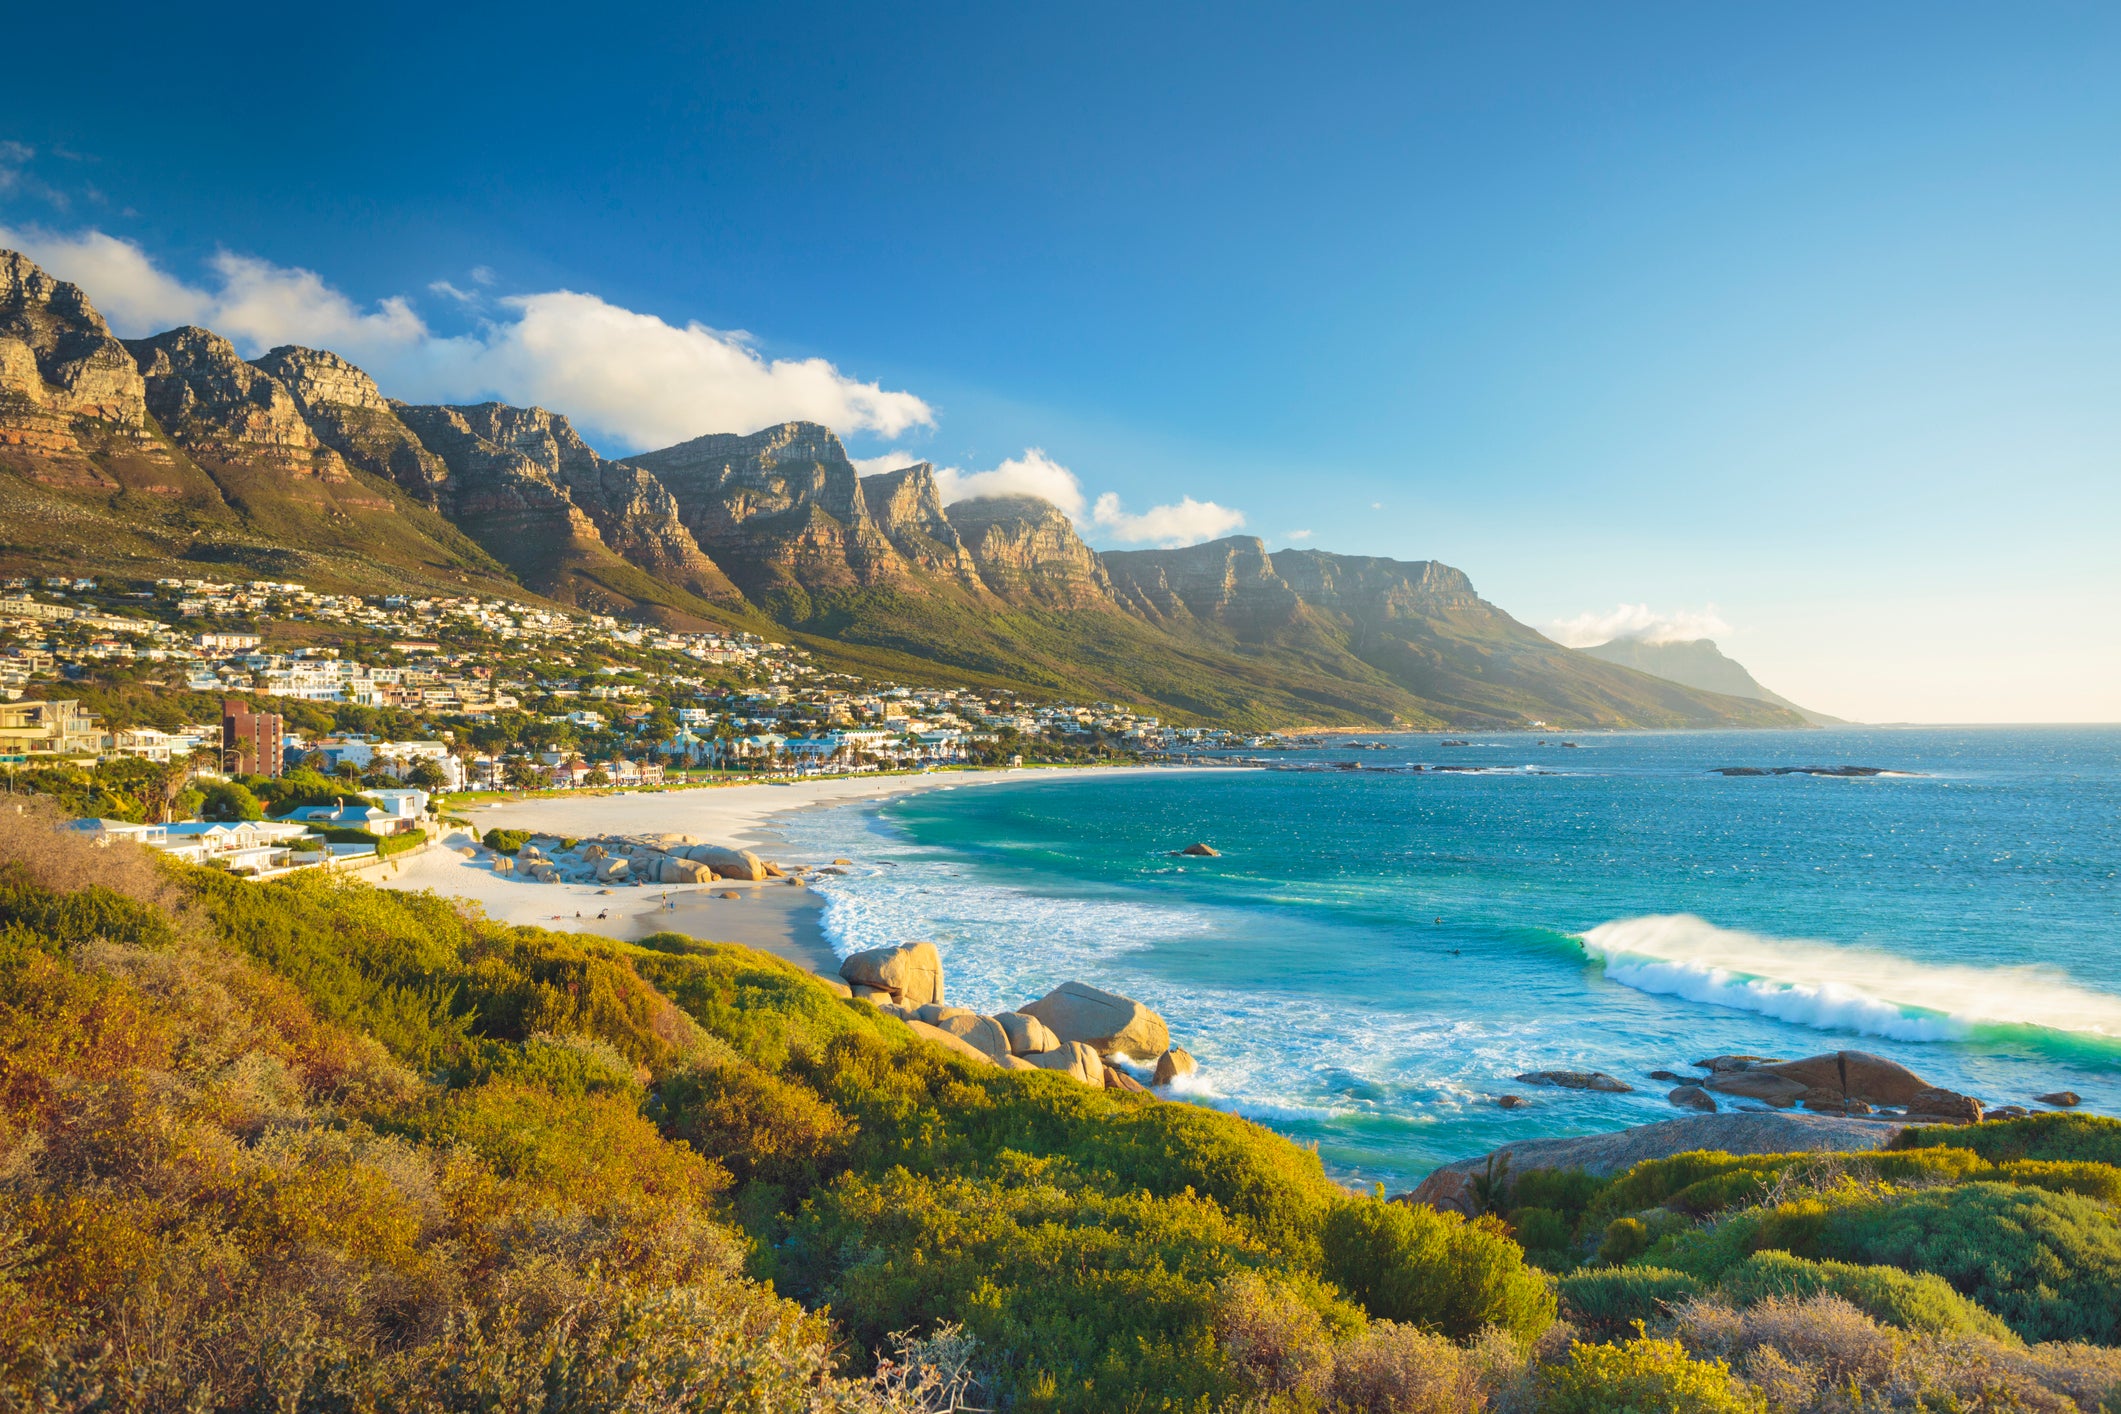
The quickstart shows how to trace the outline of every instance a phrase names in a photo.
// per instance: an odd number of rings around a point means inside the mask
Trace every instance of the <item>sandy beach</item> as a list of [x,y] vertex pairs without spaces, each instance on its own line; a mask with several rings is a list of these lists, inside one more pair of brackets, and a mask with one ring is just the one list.
[[491,918],[508,923],[592,933],[630,942],[666,930],[705,940],[735,942],[773,953],[814,971],[834,972],[838,963],[820,927],[821,899],[791,880],[606,888],[591,884],[541,884],[493,872],[489,857],[465,858],[455,851],[492,828],[516,829],[575,837],[609,834],[685,833],[704,841],[751,849],[776,862],[826,864],[831,858],[797,858],[786,853],[772,823],[797,810],[871,801],[937,788],[1187,769],[1162,766],[958,771],[887,777],[835,777],[776,784],[747,784],[664,791],[542,797],[460,809],[474,826],[454,831],[440,847],[425,850],[369,877],[384,887],[417,890],[476,900]]

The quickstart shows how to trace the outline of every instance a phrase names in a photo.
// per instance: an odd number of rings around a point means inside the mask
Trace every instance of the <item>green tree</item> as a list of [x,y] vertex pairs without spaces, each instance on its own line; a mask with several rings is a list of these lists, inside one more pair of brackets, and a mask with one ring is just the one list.
[[219,821],[254,821],[266,818],[263,805],[255,794],[239,781],[227,780],[211,782],[205,787],[200,811],[202,818]]

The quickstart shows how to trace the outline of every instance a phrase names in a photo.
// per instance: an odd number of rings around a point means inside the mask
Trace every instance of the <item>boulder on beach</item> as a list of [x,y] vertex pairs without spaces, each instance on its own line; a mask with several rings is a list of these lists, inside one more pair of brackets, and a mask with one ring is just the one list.
[[1168,1048],[1157,1058],[1154,1074],[1154,1083],[1159,1086],[1168,1085],[1180,1076],[1192,1074],[1197,1070],[1197,1062],[1188,1052],[1181,1048],[1174,1046]]
[[604,859],[609,853],[601,843],[589,843],[581,848],[579,852],[581,859],[587,861]]
[[[993,1060],[1012,1054],[1007,1033],[993,1017],[980,1015],[961,1009],[949,1009],[957,1014],[929,1023],[959,1038]],[[922,1008],[922,1019],[927,1020],[925,1014],[930,1008]]]
[[631,866],[626,859],[614,856],[608,856],[598,861],[595,873],[597,880],[604,883],[627,879],[631,876]]
[[995,1059],[958,1036],[915,1018],[905,1020],[905,1024],[921,1037],[942,1046],[956,1054],[983,1064],[996,1064]]
[[1812,1152],[1865,1152],[1888,1147],[1904,1126],[1872,1120],[1756,1111],[1730,1111],[1671,1119],[1610,1133],[1568,1138],[1518,1141],[1482,1156],[1455,1161],[1432,1172],[1416,1189],[1393,1199],[1473,1216],[1477,1214],[1472,1178],[1506,1162],[1509,1173],[1580,1168],[1594,1178],[1610,1177],[1644,1161],[1697,1150],[1716,1150],[1742,1155]]
[[1066,1074],[1083,1084],[1098,1087],[1103,1087],[1105,1066],[1098,1052],[1089,1045],[1079,1041],[1067,1041],[1055,1050],[1023,1057],[1036,1067]]
[[1715,1112],[1718,1108],[1716,1100],[1701,1086],[1694,1084],[1685,1084],[1672,1089],[1667,1096],[1668,1102],[1677,1107],[1706,1112]]
[[819,975],[817,979],[826,989],[838,997],[851,999],[854,995],[853,990],[848,984],[839,978]]
[[514,861],[509,856],[497,854],[492,859],[492,872],[499,874],[509,874],[514,872]]
[[1021,1012],[998,1013],[994,1018],[1008,1036],[1012,1053],[1020,1056],[1038,1054],[1058,1049],[1061,1043],[1058,1037],[1039,1019]]
[[851,984],[864,985],[889,992],[900,1005],[914,1008],[943,1001],[944,979],[939,954],[932,943],[923,941],[873,949],[852,954],[841,963],[840,976]]
[[1521,1074],[1514,1077],[1517,1083],[1610,1093],[1629,1093],[1634,1088],[1607,1073],[1592,1071],[1545,1070]]
[[1165,1022],[1156,1012],[1129,998],[1075,982],[1065,983],[1037,1001],[1018,1008],[1043,1022],[1062,1043],[1081,1042],[1104,1054],[1115,1052],[1142,1058],[1157,1056],[1170,1047],[1170,1036]]
[[749,851],[710,845],[690,846],[685,852],[688,857],[709,867],[719,878],[759,882],[768,877],[766,866],[757,855]]

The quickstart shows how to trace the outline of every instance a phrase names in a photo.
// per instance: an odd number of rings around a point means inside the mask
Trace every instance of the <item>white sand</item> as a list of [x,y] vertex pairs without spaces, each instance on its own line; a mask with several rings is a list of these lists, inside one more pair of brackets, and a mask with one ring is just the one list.
[[454,851],[494,827],[580,838],[608,834],[685,833],[706,842],[751,848],[771,845],[771,820],[794,810],[872,800],[926,790],[1013,781],[1143,773],[1187,768],[1117,767],[958,771],[875,778],[831,777],[784,784],[749,784],[644,792],[541,797],[460,809],[475,825],[455,832],[445,843],[364,875],[384,887],[417,890],[476,900],[494,920],[633,940],[663,930],[762,948],[809,968],[829,968],[833,957],[818,925],[819,899],[808,890],[779,879],[760,884],[660,885],[607,889],[585,884],[537,884],[519,876],[494,873],[488,856],[466,859]]

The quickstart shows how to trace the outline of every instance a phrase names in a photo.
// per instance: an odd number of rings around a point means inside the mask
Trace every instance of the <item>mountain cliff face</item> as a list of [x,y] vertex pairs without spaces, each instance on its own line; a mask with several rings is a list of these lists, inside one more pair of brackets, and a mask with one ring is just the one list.
[[912,578],[908,565],[868,511],[861,481],[835,434],[818,424],[791,422],[750,435],[714,434],[625,460],[653,474],[676,499],[681,519],[703,549],[753,601],[782,603],[806,618],[815,597],[875,586],[904,586]]
[[430,509],[441,509],[452,500],[448,468],[443,458],[427,450],[397,416],[368,374],[333,353],[282,345],[253,363],[284,386],[316,436],[354,466],[389,479]]
[[1121,601],[1154,618],[1181,622],[1192,618],[1222,625],[1243,638],[1257,637],[1295,622],[1305,606],[1302,599],[1277,570],[1262,541],[1251,537],[1231,537],[1199,545],[1167,550],[1108,552],[1101,557]]
[[249,363],[220,335],[189,327],[121,344],[80,290],[0,251],[0,568],[156,574],[233,566],[336,588],[400,587],[545,595],[563,602],[687,627],[715,623],[791,633],[828,663],[904,678],[990,683],[1067,696],[1153,703],[1176,715],[1262,725],[1325,721],[1426,726],[1795,724],[1797,714],[1774,701],[1707,691],[1559,647],[1480,598],[1462,572],[1438,563],[1282,550],[1246,536],[1179,548],[1097,554],[1056,507],[1028,496],[944,502],[927,463],[862,478],[829,428],[795,421],[748,434],[714,434],[616,461],[599,456],[560,414],[498,403],[420,407],[391,401],[361,369],[326,351],[284,345]]
[[946,508],[951,523],[959,532],[984,586],[1007,603],[1065,609],[1116,608],[1112,582],[1101,558],[1081,540],[1068,518],[1051,504],[1033,497],[1015,496],[964,500]]
[[150,490],[179,490],[174,457],[154,436],[146,403],[146,385],[133,359],[77,285],[55,280],[16,252],[0,251],[0,465],[48,485],[111,491],[130,484]]
[[858,481],[864,504],[884,536],[912,570],[938,576],[967,589],[984,589],[977,563],[943,506],[931,464],[923,462],[893,471],[866,477]]

